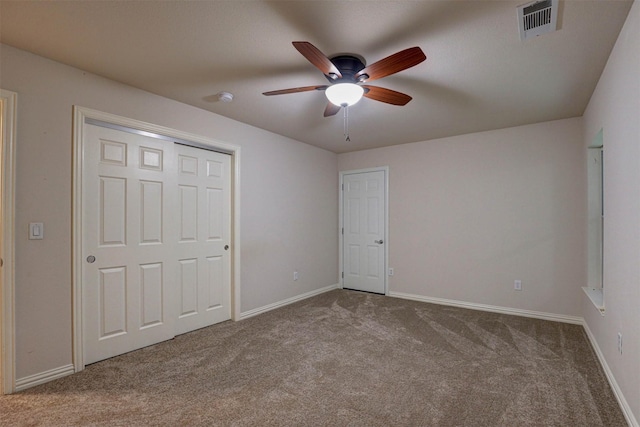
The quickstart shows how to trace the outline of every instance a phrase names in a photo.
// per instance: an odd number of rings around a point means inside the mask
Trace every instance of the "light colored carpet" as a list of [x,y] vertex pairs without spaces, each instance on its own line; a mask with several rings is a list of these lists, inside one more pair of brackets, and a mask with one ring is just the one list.
[[581,326],[447,307],[343,290],[336,290],[239,322],[227,322],[187,334],[157,345],[88,366],[83,372],[12,395],[0,396],[0,426],[134,426],[139,425],[282,426],[625,426],[626,422]]

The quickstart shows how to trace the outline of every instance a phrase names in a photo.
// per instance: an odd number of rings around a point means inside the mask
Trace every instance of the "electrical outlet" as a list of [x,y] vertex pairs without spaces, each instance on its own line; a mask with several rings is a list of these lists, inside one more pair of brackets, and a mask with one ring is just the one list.
[[618,351],[621,355],[622,353],[622,333],[619,332],[618,335]]
[[514,283],[514,290],[521,291],[522,289],[522,281],[520,280],[515,280]]
[[394,274],[394,270],[393,268],[389,268],[388,271],[388,276],[393,276]]
[[296,281],[299,279],[299,273],[296,271],[294,271],[293,274],[293,280]]

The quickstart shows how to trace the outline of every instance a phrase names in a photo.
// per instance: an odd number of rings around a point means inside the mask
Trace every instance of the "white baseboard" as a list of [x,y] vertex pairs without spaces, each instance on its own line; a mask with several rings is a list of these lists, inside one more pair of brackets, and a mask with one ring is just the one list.
[[421,296],[422,295],[409,294],[391,291],[388,295],[392,297],[450,306],[489,312],[527,317],[573,324],[583,325],[584,321],[582,317],[564,315],[504,307],[473,303],[455,300]]
[[330,291],[338,288],[339,284],[335,284],[322,288],[318,289],[299,295],[274,303],[247,311],[240,314],[240,320],[246,319],[293,303]]
[[16,381],[15,391],[21,391],[34,386],[38,385],[60,378],[73,374],[75,371],[73,363],[68,365],[56,368],[43,372],[18,379]]
[[640,427],[640,426],[615,379],[614,375],[609,367],[603,354],[594,336],[590,330],[586,322],[584,322],[583,325],[590,342],[597,356],[617,400],[630,427]]

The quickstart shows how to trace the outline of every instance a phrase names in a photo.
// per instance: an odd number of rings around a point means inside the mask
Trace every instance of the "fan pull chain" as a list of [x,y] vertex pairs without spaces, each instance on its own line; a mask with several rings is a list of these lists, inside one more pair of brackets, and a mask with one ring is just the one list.
[[344,132],[345,140],[346,142],[350,142],[349,130],[348,123],[348,106],[347,104],[343,104],[344,110]]

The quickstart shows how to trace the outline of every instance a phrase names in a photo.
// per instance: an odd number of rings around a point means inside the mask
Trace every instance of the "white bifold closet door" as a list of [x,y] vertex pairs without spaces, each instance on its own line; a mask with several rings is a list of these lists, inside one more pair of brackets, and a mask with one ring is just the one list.
[[87,124],[84,143],[82,204],[83,208],[83,267],[82,271],[84,364],[88,364],[172,338],[176,335],[229,319],[230,313],[230,156],[119,130]]

